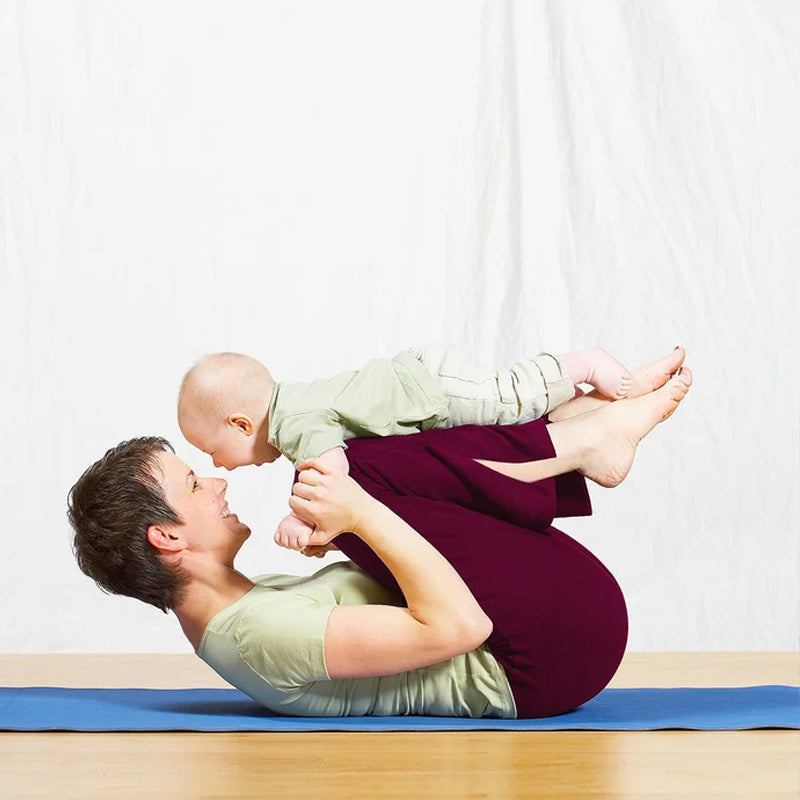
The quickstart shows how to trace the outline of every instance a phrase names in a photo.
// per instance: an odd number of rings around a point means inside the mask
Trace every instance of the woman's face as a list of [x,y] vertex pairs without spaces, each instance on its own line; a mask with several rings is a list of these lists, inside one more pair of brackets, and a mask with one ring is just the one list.
[[236,514],[230,512],[226,498],[227,482],[220,478],[199,478],[190,467],[172,453],[165,452],[160,454],[158,459],[161,475],[157,475],[160,481],[168,504],[180,517],[184,524],[179,527],[180,534],[186,539],[188,548],[196,552],[216,552],[224,562],[230,561],[250,534],[250,528],[239,520]]

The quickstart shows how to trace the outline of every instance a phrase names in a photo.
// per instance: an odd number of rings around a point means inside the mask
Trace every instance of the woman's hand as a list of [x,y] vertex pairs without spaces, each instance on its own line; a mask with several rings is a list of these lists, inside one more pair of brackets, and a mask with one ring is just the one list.
[[377,502],[343,472],[319,459],[309,459],[298,465],[299,476],[293,487],[289,505],[296,515],[313,523],[316,527],[307,545],[325,545],[341,532],[354,531],[358,526],[360,518],[368,511],[370,504]]

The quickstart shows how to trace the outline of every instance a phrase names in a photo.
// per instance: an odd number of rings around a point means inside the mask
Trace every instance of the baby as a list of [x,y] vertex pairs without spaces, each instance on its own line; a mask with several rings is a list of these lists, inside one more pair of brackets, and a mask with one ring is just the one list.
[[[612,399],[623,399],[631,388],[631,374],[607,352],[596,347],[555,357],[546,352],[496,371],[469,362],[458,350],[443,344],[408,349],[391,358],[370,361],[360,370],[340,373],[332,378],[305,383],[276,383],[265,366],[250,356],[234,353],[219,353],[206,356],[189,369],[181,384],[178,402],[178,422],[183,435],[192,444],[212,457],[214,464],[232,470],[240,466],[269,464],[283,454],[295,465],[315,456],[347,472],[346,440],[350,438],[404,434],[430,429],[470,424],[518,424],[541,417],[573,397],[577,385],[585,382]],[[280,546],[303,551],[314,528],[291,513],[280,522],[274,539]]]

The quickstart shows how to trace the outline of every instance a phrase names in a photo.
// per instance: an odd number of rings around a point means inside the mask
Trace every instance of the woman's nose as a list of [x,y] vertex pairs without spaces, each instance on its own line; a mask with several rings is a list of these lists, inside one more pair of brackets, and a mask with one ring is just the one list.
[[226,480],[222,478],[214,478],[218,485],[218,494],[224,494],[227,488],[228,484]]

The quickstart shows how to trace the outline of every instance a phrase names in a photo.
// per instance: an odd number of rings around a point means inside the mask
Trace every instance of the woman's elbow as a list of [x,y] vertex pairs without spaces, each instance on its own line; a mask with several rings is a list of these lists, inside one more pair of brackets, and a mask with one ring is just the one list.
[[491,634],[493,629],[493,624],[490,618],[480,610],[479,612],[462,621],[458,631],[459,649],[463,652],[468,652],[477,648],[485,642]]
[[476,636],[478,640],[475,646],[476,648],[486,641],[492,633],[493,629],[493,622],[485,613],[481,612],[480,619],[477,625]]

